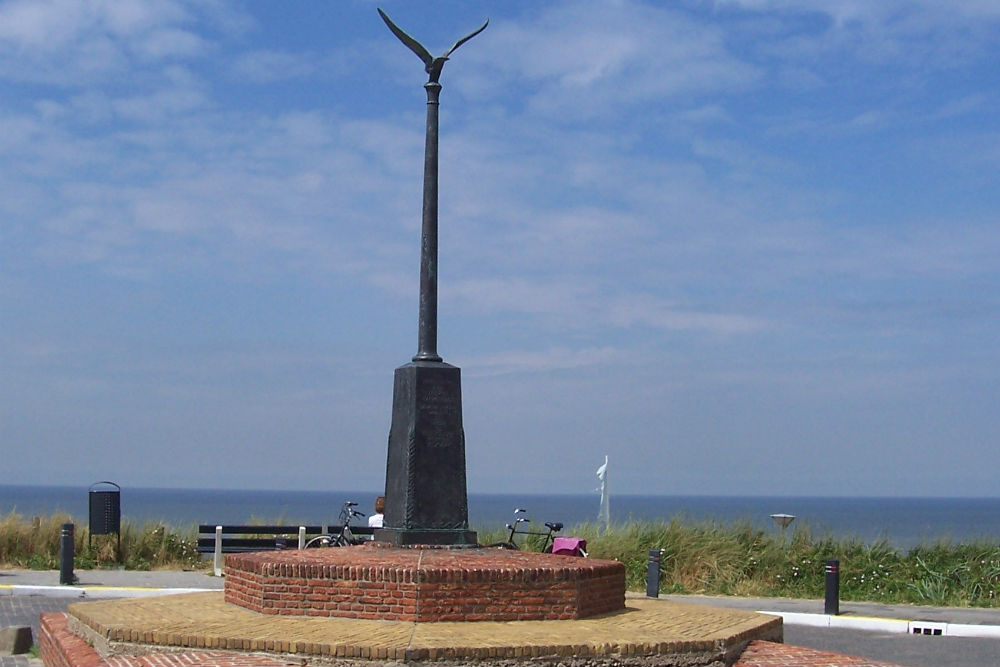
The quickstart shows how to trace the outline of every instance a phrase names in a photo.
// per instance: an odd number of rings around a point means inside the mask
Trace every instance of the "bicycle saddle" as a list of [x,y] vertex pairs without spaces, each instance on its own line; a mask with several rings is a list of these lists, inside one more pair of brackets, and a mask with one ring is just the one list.
[[556,532],[560,531],[563,527],[563,522],[546,522],[545,525],[553,531]]

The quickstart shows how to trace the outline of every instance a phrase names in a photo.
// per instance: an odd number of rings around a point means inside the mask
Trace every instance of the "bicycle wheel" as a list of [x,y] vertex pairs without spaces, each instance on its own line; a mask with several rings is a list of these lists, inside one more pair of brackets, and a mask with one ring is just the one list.
[[520,547],[515,543],[511,541],[506,541],[502,542],[498,542],[486,545],[491,548],[496,548],[514,550],[520,550]]
[[306,543],[305,548],[316,548],[332,546],[336,536],[328,535],[320,535],[311,539]]

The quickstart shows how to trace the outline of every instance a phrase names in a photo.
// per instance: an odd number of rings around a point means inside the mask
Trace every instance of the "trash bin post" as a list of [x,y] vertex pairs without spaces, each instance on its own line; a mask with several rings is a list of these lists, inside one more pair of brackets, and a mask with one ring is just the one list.
[[828,559],[825,565],[825,614],[830,615],[839,615],[839,560],[835,559]]
[[73,585],[76,581],[73,569],[74,563],[74,543],[75,531],[73,523],[63,523],[61,527],[60,544],[60,577],[59,581],[61,585]]
[[[93,535],[108,535],[113,533],[117,535],[118,549],[118,558],[121,553],[121,487],[114,482],[106,481],[93,483],[89,490],[89,524],[88,545],[91,545]],[[97,488],[101,485],[106,485],[115,488]]]
[[649,552],[649,557],[647,571],[647,588],[646,593],[647,597],[658,597],[659,591],[661,550],[652,548]]

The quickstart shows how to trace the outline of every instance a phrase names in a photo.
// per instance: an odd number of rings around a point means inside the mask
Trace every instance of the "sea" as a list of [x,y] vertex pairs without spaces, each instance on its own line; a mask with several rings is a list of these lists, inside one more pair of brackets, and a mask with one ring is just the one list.
[[[897,549],[908,550],[918,545],[939,542],[1000,541],[1000,498],[955,498],[612,495],[610,501],[612,523],[621,524],[631,521],[667,521],[676,518],[694,522],[715,522],[723,525],[747,521],[767,531],[780,532],[770,515],[787,514],[797,517],[787,529],[789,536],[797,529],[808,528],[812,535],[856,539],[869,543],[884,540]],[[157,522],[179,529],[199,524],[279,523],[284,524],[335,524],[344,501],[358,501],[360,511],[371,511],[377,491],[313,491],[134,488],[97,484],[88,487],[0,485],[0,520],[13,513],[25,518],[66,512],[80,525],[88,524],[91,494],[110,493],[101,500],[119,503],[123,520],[141,524]],[[570,529],[576,525],[597,522],[600,495],[512,494],[469,494],[470,527],[479,531],[501,529],[518,507],[526,510],[534,525],[541,527],[546,521],[560,521]]]

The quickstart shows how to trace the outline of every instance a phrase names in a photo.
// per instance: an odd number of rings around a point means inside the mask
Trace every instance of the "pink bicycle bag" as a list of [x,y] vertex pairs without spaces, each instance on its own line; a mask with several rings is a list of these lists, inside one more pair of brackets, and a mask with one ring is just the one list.
[[581,556],[586,556],[586,549],[587,543],[586,539],[574,537],[555,537],[553,541],[552,553],[558,555]]

